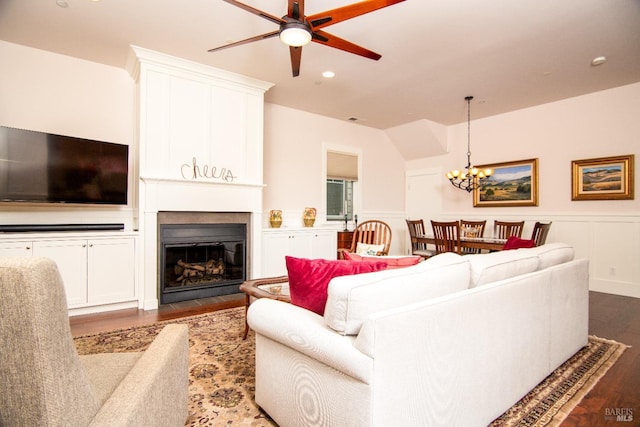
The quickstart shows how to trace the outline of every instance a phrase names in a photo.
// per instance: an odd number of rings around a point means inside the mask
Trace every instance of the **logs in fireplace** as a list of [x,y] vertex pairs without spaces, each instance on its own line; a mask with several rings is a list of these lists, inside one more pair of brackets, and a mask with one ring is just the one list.
[[246,279],[246,243],[247,233],[245,224],[160,224],[160,231],[160,300],[162,304],[230,294],[239,292],[239,285]]

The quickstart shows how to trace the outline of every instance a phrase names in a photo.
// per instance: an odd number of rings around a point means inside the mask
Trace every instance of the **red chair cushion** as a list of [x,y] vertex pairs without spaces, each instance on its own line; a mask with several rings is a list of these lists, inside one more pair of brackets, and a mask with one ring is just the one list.
[[286,264],[288,273],[291,303],[304,308],[323,316],[328,293],[328,284],[333,277],[378,271],[386,268],[388,264],[380,262],[360,262],[344,260],[306,259],[286,256]]
[[535,246],[534,240],[524,239],[519,238],[515,236],[510,236],[507,240],[502,250],[507,250],[523,248],[531,248]]

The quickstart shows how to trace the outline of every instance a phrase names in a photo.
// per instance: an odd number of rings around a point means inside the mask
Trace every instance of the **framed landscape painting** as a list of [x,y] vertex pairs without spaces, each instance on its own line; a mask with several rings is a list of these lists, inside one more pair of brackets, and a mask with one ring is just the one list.
[[572,161],[572,200],[609,200],[630,199],[634,198],[633,188],[634,174],[633,176],[634,160],[634,155],[623,155],[625,156],[607,157]]
[[482,180],[480,186],[474,190],[474,207],[495,207],[518,206],[538,206],[538,158],[508,162],[475,166],[479,169],[489,169],[493,171],[492,175]]

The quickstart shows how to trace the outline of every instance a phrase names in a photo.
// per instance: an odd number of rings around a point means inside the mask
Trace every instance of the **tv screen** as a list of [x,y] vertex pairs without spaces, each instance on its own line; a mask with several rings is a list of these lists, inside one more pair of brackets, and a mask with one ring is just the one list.
[[0,202],[28,202],[102,204],[126,205],[128,184],[128,146],[118,144],[5,127],[0,127]]

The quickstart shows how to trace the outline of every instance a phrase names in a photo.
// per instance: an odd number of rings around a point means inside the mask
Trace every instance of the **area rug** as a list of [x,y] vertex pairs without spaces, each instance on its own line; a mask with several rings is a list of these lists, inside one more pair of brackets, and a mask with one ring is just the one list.
[[[252,330],[246,340],[241,340],[244,329],[244,307],[239,307],[150,325],[118,330],[74,338],[79,354],[91,354],[107,352],[143,351],[167,323],[180,323],[189,325],[190,366],[189,379],[189,414],[186,426],[243,426],[264,427],[277,425],[254,403],[254,373],[255,339]],[[558,426],[562,421],[615,362],[625,349],[625,345],[612,341],[590,336],[588,344],[503,415],[494,421],[490,426]]]

